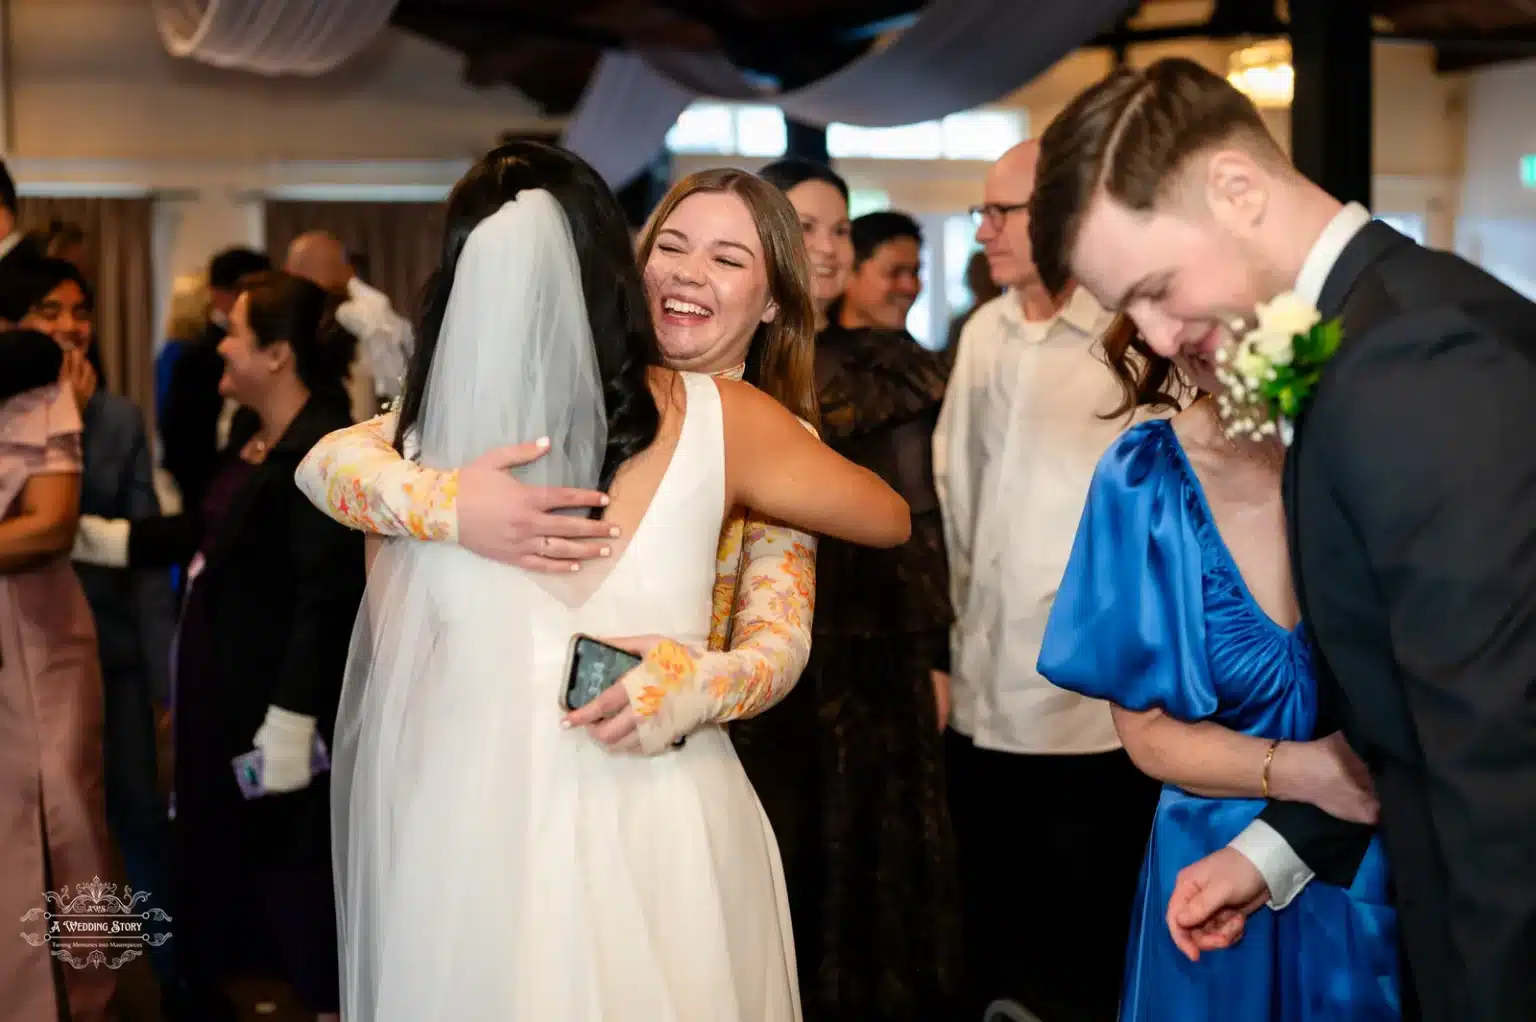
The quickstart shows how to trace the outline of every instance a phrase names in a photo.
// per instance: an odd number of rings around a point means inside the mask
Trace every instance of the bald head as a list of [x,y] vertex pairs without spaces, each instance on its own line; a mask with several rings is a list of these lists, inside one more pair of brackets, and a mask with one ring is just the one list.
[[1040,152],[1040,143],[1036,138],[1019,143],[1008,150],[989,168],[986,181],[988,201],[1000,201],[991,199],[992,188],[996,187],[1010,195],[1023,195],[1023,199],[1013,198],[1009,202],[1026,201],[1033,188],[1033,183]]
[[1025,207],[1033,193],[1035,173],[1040,151],[1038,140],[1028,140],[1010,148],[989,169],[984,182],[984,204],[987,214],[978,228],[976,238],[983,247],[993,282],[1003,288],[1024,288],[1038,281],[1029,244],[1029,214]]
[[345,288],[352,274],[345,247],[338,238],[328,232],[319,230],[303,233],[289,245],[284,268],[287,272],[306,279],[329,291],[340,292]]

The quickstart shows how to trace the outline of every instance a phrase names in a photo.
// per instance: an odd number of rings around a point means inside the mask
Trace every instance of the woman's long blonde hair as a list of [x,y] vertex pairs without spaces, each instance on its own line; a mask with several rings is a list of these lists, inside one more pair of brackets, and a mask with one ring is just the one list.
[[810,290],[809,265],[798,215],[782,191],[754,175],[736,168],[719,168],[694,173],[674,184],[642,228],[636,256],[643,270],[650,257],[660,229],[679,204],[695,193],[729,193],[743,200],[753,219],[765,256],[769,294],[779,309],[773,321],[759,324],[748,349],[745,378],[803,420],[819,428],[819,411],[814,376],[815,312]]
[[200,338],[207,327],[209,319],[210,299],[206,274],[195,274],[178,277],[174,280],[163,332],[164,340],[195,341]]

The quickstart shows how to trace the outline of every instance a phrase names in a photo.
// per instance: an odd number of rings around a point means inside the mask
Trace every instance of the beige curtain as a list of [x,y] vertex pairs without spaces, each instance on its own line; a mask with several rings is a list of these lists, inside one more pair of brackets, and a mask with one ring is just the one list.
[[417,319],[420,296],[431,272],[437,267],[441,247],[445,206],[440,203],[399,202],[268,201],[265,206],[265,231],[269,253],[275,265],[282,266],[290,242],[308,230],[325,230],[336,236],[353,255],[360,255],[366,262],[365,280],[389,296],[396,310],[414,323]]
[[93,283],[96,300],[95,333],[109,389],[133,400],[143,412],[153,436],[154,359],[157,341],[154,319],[153,266],[153,199],[148,198],[30,197],[20,198],[19,225],[23,230],[46,229],[53,219],[72,223],[84,230],[87,253],[84,270]]

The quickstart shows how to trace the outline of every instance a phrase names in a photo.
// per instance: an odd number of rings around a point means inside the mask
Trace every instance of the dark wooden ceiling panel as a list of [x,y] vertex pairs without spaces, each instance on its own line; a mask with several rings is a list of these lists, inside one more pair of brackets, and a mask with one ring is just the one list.
[[[521,90],[554,117],[571,111],[603,52],[611,47],[722,52],[739,67],[778,81],[781,88],[791,89],[829,74],[866,51],[877,30],[902,24],[921,9],[923,0],[400,0],[394,23],[464,54],[466,79],[477,86],[506,82]],[[1372,0],[1383,31],[1396,38],[1419,39],[1436,44],[1441,70],[1457,70],[1498,60],[1536,55],[1536,0]],[[1113,46],[1160,38],[1268,34],[1284,28],[1274,12],[1285,8],[1267,0],[1214,0],[1209,24],[1133,30],[1126,22],[1096,43]],[[1146,0],[1145,7],[1158,7],[1173,0]]]

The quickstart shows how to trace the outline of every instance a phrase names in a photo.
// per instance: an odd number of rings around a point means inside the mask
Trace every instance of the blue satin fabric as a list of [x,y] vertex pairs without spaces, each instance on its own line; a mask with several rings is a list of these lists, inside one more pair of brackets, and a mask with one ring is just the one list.
[[[1169,423],[1156,419],[1127,430],[1098,465],[1071,556],[1045,634],[1038,669],[1056,685],[1135,710],[1157,708],[1183,721],[1211,720],[1243,733],[1273,739],[1310,739],[1317,715],[1317,696],[1310,652],[1300,630],[1286,631],[1265,614],[1250,594],[1218,532],[1198,482]],[[1173,945],[1164,918],[1178,870],[1227,845],[1264,806],[1261,800],[1202,798],[1165,785],[1155,817],[1134,908],[1120,1019],[1124,1022],[1375,1022],[1400,1018],[1396,915],[1388,904],[1389,870],[1378,838],[1373,844],[1349,890],[1314,881],[1284,910],[1255,912],[1239,945],[1190,963]]]

